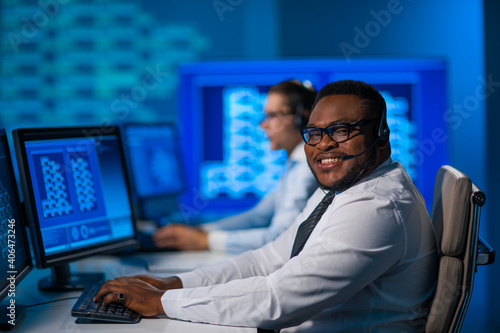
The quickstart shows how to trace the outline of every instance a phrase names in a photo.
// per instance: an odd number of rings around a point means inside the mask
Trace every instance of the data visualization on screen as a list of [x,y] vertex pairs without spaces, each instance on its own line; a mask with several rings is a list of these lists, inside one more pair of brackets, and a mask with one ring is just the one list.
[[114,239],[125,238],[133,235],[133,228],[131,223],[131,211],[128,205],[118,206],[113,202],[127,202],[125,183],[113,180],[113,168],[105,169],[106,163],[100,169],[99,158],[106,159],[113,158],[107,154],[117,150],[116,143],[111,139],[102,140],[74,138],[59,140],[45,140],[26,143],[26,150],[30,172],[33,177],[33,188],[37,213],[41,228],[42,237],[46,254],[56,253],[102,243]]
[[183,175],[181,171],[178,150],[178,146],[179,142],[177,132],[173,124],[167,123],[130,123],[123,126],[124,130],[124,139],[128,158],[132,173],[133,185],[134,191],[137,197],[144,198],[178,193],[184,188]]
[[35,241],[35,258],[39,267],[50,267],[64,265],[71,261],[109,250],[113,250],[134,244],[135,240],[134,222],[127,176],[118,128],[114,127],[105,131],[95,128],[21,129],[13,132],[21,168],[20,174],[31,224],[32,237]]

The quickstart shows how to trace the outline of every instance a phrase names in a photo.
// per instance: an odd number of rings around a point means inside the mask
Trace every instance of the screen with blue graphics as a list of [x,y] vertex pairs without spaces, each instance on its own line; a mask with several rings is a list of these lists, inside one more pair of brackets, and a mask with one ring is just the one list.
[[124,126],[124,140],[132,175],[134,194],[139,198],[145,198],[179,193],[184,187],[182,170],[179,158],[178,145],[178,134],[173,124],[160,122],[158,123],[129,123]]
[[328,83],[343,79],[360,80],[371,84],[382,94],[387,104],[387,120],[389,126],[393,160],[400,161],[426,199],[430,209],[434,178],[438,168],[448,162],[447,127],[442,116],[446,108],[446,63],[437,59],[367,59],[354,61],[318,59],[312,60],[238,61],[202,62],[187,64],[180,67],[179,112],[179,126],[183,132],[181,143],[183,153],[183,163],[187,177],[187,190],[180,198],[180,209],[186,220],[207,211],[216,211],[230,207],[250,208],[263,196],[274,188],[283,173],[287,156],[283,151],[271,151],[265,132],[258,126],[263,117],[263,108],[269,87],[285,80],[294,79],[310,83],[317,91]]
[[125,177],[118,145],[117,136],[61,138],[25,142],[25,147],[38,223],[45,252],[48,255],[106,243],[134,236],[132,217]]

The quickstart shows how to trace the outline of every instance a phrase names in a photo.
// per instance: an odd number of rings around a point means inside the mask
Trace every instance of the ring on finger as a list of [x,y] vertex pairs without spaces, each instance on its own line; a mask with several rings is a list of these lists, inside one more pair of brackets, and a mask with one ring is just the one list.
[[119,294],[118,292],[118,304],[124,304],[125,300],[125,294],[120,292]]

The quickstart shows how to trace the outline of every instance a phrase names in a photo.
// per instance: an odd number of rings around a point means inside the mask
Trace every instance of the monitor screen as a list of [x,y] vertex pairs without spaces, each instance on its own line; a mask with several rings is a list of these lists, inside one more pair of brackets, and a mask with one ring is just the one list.
[[20,175],[24,193],[34,246],[35,259],[38,267],[60,267],[61,274],[69,274],[67,264],[72,261],[107,251],[116,250],[135,244],[135,232],[134,219],[119,129],[115,126],[103,128],[96,127],[19,129],[13,132],[18,162],[20,166]]
[[131,170],[133,192],[138,199],[179,193],[184,188],[183,177],[181,170],[178,152],[178,134],[173,124],[169,123],[128,123],[123,126],[123,133],[126,153]]
[[271,151],[265,132],[259,125],[264,116],[263,109],[270,85],[262,84],[229,84],[225,86],[205,86],[201,88],[203,115],[203,142],[202,147],[203,157],[200,163],[200,192],[207,200],[230,200],[234,202],[252,202],[261,197],[274,188],[278,180],[284,171],[285,162],[287,157],[285,151]]
[[0,323],[3,327],[12,326],[21,315],[21,311],[19,305],[15,303],[16,287],[31,269],[31,262],[29,246],[26,238],[25,229],[25,222],[22,217],[19,202],[19,198],[6,133],[2,128],[0,131],[0,250],[1,254],[0,269],[0,300],[8,299],[0,310]]
[[190,135],[184,136],[181,144],[186,175],[187,189],[180,197],[179,206],[185,220],[194,219],[203,214],[237,208],[246,209],[250,207],[275,186],[282,172],[286,156],[277,151],[269,151],[269,144],[263,131],[257,126],[263,115],[263,106],[269,87],[285,80],[296,79],[304,82],[308,80],[317,91],[328,83],[343,79],[361,80],[372,85],[381,92],[387,103],[387,118],[391,133],[392,158],[402,163],[427,201],[427,208],[431,207],[434,177],[440,166],[447,163],[447,127],[442,116],[446,109],[446,66],[444,61],[437,59],[366,59],[347,62],[343,59],[319,60],[229,61],[192,63],[180,66],[179,109],[179,128]]

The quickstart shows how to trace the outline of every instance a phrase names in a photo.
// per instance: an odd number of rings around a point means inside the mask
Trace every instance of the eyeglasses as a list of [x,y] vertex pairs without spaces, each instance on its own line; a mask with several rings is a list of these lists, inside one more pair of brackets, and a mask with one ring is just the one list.
[[265,121],[268,121],[276,118],[280,119],[279,118],[287,116],[293,116],[293,113],[284,113],[276,111],[270,111],[266,113],[265,112],[263,119],[262,117],[261,123]]
[[344,142],[348,140],[353,127],[360,126],[364,125],[370,122],[377,121],[377,119],[369,119],[355,122],[347,123],[338,123],[328,126],[324,128],[314,127],[306,127],[299,130],[305,143],[313,147],[320,143],[322,139],[324,134],[327,133],[330,139],[338,143]]

